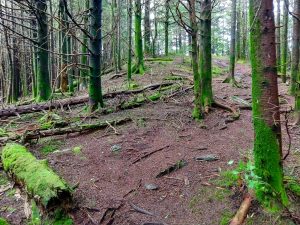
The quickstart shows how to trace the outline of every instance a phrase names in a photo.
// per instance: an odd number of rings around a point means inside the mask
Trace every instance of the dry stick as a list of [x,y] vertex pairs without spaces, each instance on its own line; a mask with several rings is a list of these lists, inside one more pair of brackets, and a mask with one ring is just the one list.
[[131,203],[128,204],[136,211],[143,214],[147,215],[154,216],[154,213],[150,212],[135,205]]
[[132,162],[132,164],[135,164],[143,159],[147,158],[148,157],[157,152],[164,150],[164,149],[169,147],[169,145],[167,145],[163,147],[158,149],[151,152],[146,153],[142,156]]
[[242,225],[246,217],[248,212],[251,205],[252,200],[254,199],[252,193],[247,193],[239,209],[232,220],[231,219],[230,225]]

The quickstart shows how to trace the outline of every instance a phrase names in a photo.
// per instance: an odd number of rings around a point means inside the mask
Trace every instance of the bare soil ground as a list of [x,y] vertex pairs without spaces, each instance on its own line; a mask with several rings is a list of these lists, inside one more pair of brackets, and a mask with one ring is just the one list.
[[[214,107],[202,123],[194,121],[191,116],[193,104],[193,91],[189,90],[173,97],[163,99],[157,102],[152,102],[135,109],[125,110],[106,115],[93,115],[103,121],[118,117],[129,117],[133,119],[132,123],[86,134],[62,136],[43,141],[29,147],[37,157],[48,159],[50,165],[54,170],[71,184],[78,186],[74,195],[76,206],[71,214],[76,225],[90,224],[139,225],[143,224],[194,225],[226,224],[238,208],[243,196],[236,190],[223,188],[215,182],[223,171],[234,169],[238,163],[251,153],[253,138],[253,132],[250,110],[242,110],[239,120],[232,120],[230,112]],[[251,78],[249,64],[237,64],[236,77],[242,83],[242,88],[235,88],[228,84],[221,83],[227,75],[228,61],[223,59],[214,59],[214,70],[217,76],[213,80],[214,95],[225,104],[235,105],[232,95],[251,102]],[[156,62],[146,63],[149,69],[144,76],[136,76],[135,80],[138,85],[142,86],[163,81],[169,75],[171,71],[183,74],[190,74],[189,63],[183,63],[180,59],[176,59],[172,62]],[[26,224],[26,218],[24,212],[24,196],[16,189],[0,192],[0,216],[7,218],[13,224]],[[289,126],[292,139],[291,153],[286,163],[287,173],[300,176],[300,153],[299,142],[300,128]],[[247,224],[294,224],[288,220],[279,219],[275,216],[271,216],[254,207],[247,220]],[[126,85],[125,76],[111,80],[111,75],[106,75],[104,79],[104,86],[107,92],[122,89]],[[175,164],[180,160],[185,160],[187,165],[176,171],[160,178],[155,178],[159,173],[171,165]],[[287,85],[280,83],[280,91],[283,108],[287,108],[292,104],[292,100],[287,94]],[[55,143],[59,143],[56,153],[42,154],[42,149]],[[82,111],[82,106],[60,114],[65,117],[72,117]],[[196,161],[196,157],[208,155],[216,156],[217,160],[208,162]],[[286,154],[289,139],[283,124],[284,150]],[[119,98],[107,103],[113,105],[124,100]],[[189,81],[177,81],[186,87],[190,86]],[[153,151],[158,151],[145,158],[141,156]],[[88,122],[93,121],[92,117],[81,117]],[[33,122],[20,123],[16,128]],[[71,151],[76,147],[80,147],[80,151]],[[156,190],[148,190],[150,186],[154,186]],[[4,182],[5,178],[3,173],[0,177]]]

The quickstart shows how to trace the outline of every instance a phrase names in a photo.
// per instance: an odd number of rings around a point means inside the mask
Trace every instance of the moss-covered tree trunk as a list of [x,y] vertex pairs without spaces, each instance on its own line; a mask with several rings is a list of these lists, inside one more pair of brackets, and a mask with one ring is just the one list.
[[[283,7],[283,21],[282,36],[281,43],[282,49],[281,54],[282,52],[281,60],[281,64],[282,82],[285,83],[286,83],[287,75],[287,65],[288,47],[288,8],[287,10],[288,5]],[[287,4],[289,4],[289,1],[287,1]]]
[[37,101],[45,101],[49,99],[51,95],[50,75],[49,66],[49,47],[48,28],[47,5],[47,0],[35,0],[36,6],[36,12],[38,32],[38,43],[37,58],[38,56],[37,63]]
[[236,0],[232,0],[231,20],[231,32],[230,51],[230,61],[229,72],[229,76],[225,79],[224,83],[231,83],[234,85],[236,84],[235,77],[235,71],[236,53],[236,21],[237,14],[236,7]]
[[102,29],[102,0],[90,0],[90,33],[93,37],[89,39],[89,47],[91,51],[90,58],[90,68],[89,91],[89,105],[90,111],[93,111],[99,107],[99,103],[102,108],[104,106],[101,83],[101,63]]
[[127,71],[127,77],[128,83],[130,83],[132,76],[132,0],[128,0],[128,54]]
[[151,36],[151,31],[150,14],[150,5],[151,1],[149,0],[145,0],[145,9],[144,26],[144,44],[145,54],[148,55],[150,54],[151,50],[151,40],[150,42]]
[[252,77],[253,118],[255,136],[254,143],[254,148],[255,170],[256,174],[261,180],[261,184],[256,187],[256,196],[262,203],[270,207],[275,207],[274,203],[279,199],[285,206],[288,202],[287,196],[283,184],[283,172],[281,155],[282,155],[280,118],[278,92],[276,56],[275,30],[273,0],[250,0],[249,10],[251,29],[250,34]]
[[189,4],[190,8],[189,7],[190,24],[191,28],[190,32],[192,39],[192,50],[191,48],[192,54],[192,64],[194,80],[194,94],[195,98],[194,103],[193,117],[196,119],[202,119],[203,117],[202,107],[201,102],[201,83],[199,69],[199,62],[198,43],[197,39],[198,29],[196,15],[196,6],[195,1],[197,0],[190,0]]
[[135,51],[136,63],[133,70],[133,73],[140,74],[144,74],[144,69],[145,71],[144,64],[143,46],[142,35],[142,31],[141,27],[142,17],[141,0],[135,0]]
[[[300,54],[299,50],[300,44],[300,23],[298,18],[296,22],[294,17],[293,37],[293,48],[297,48],[296,50],[292,49],[292,72],[291,77],[292,81],[291,85],[291,91],[294,95],[295,99],[295,124],[299,125],[300,123],[300,84],[299,63],[299,58]],[[294,7],[295,15],[299,15],[300,11],[300,2],[299,0],[295,0],[295,5]]]
[[201,5],[201,10],[200,33],[200,51],[199,55],[200,63],[200,77],[202,85],[201,92],[201,99],[202,105],[207,113],[213,102],[212,81],[212,65],[211,42],[211,12],[212,8],[211,4],[211,0],[204,0]]

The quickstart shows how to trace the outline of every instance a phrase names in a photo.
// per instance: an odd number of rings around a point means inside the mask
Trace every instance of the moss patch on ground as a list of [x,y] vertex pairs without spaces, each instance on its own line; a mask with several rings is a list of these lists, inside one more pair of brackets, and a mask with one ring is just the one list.
[[0,225],[9,225],[9,224],[5,219],[0,217]]
[[49,138],[50,139],[41,139],[40,146],[41,144],[40,152],[45,155],[46,155],[55,151],[59,150],[63,144],[64,143],[60,140],[53,139]]

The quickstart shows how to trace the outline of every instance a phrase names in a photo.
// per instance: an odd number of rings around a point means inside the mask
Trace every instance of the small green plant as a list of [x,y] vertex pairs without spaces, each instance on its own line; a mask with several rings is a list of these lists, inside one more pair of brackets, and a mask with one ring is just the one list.
[[82,154],[82,150],[81,152],[82,148],[81,146],[77,146],[75,147],[74,147],[72,151],[75,155],[79,155]]
[[42,224],[41,220],[40,211],[36,204],[34,200],[32,200],[31,203],[31,214],[30,223],[29,221],[28,225],[40,225]]
[[0,128],[0,137],[5,137],[9,136],[6,130],[2,128]]
[[225,210],[222,214],[219,224],[222,225],[228,225],[233,217],[234,215],[234,213],[228,210]]

